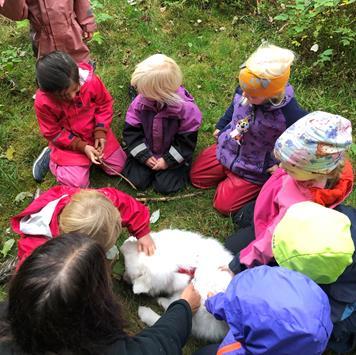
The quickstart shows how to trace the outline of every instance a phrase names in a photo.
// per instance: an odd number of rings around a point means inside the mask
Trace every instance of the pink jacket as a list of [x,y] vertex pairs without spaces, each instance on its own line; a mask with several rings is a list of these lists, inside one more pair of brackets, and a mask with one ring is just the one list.
[[93,72],[92,68],[89,64],[81,63],[79,67],[81,85],[80,92],[73,102],[66,102],[56,99],[53,95],[44,92],[39,89],[36,93],[35,105],[35,110],[42,135],[48,140],[51,151],[51,160],[58,165],[90,165],[90,161],[84,153],[85,144],[94,145],[95,138],[106,137],[106,143],[104,151],[104,160],[120,147],[110,127],[112,121],[113,111],[113,99],[100,79]]
[[268,264],[273,258],[272,248],[271,244],[274,230],[279,222],[283,217],[290,206],[296,203],[306,201],[311,201],[322,204],[328,207],[333,208],[342,202],[352,192],[353,182],[353,176],[351,164],[346,161],[344,170],[338,184],[332,189],[308,188],[297,182],[282,169],[280,168],[275,172],[265,184],[260,192],[256,202],[254,214],[255,240],[240,252],[240,262],[250,268],[256,266],[263,264]]
[[[23,211],[11,219],[11,224],[13,231],[21,236],[18,242],[18,253],[19,261],[18,266],[38,247],[51,238],[56,237],[60,234],[59,227],[59,216],[64,207],[70,202],[72,195],[80,191],[80,189],[61,185],[55,186],[42,194],[36,199]],[[149,209],[132,197],[114,188],[101,188],[97,190],[105,195],[119,211],[122,221],[122,226],[127,227],[130,234],[140,238],[150,233],[149,218],[150,218]]]
[[78,63],[84,61],[89,62],[89,50],[82,38],[83,32],[94,32],[96,28],[94,17],[91,9],[89,0],[5,0],[4,6],[0,10],[1,14],[13,20],[18,20],[29,19],[31,25],[31,29],[35,34],[34,40],[35,44],[38,49],[38,56],[42,56],[56,50],[60,50],[66,52],[72,56]]

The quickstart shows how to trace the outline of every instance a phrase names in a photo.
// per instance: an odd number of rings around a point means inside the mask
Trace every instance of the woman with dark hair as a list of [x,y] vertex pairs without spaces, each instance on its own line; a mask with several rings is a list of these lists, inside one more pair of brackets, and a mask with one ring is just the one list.
[[121,308],[112,292],[110,277],[106,263],[105,252],[99,244],[84,235],[77,233],[70,233],[51,240],[38,248],[26,259],[10,283],[8,302],[2,305],[2,314],[0,324],[0,351],[1,355],[34,354],[92,355],[101,354],[182,354],[181,350],[190,334],[192,318],[192,312],[200,306],[200,297],[191,285],[182,294],[182,298],[172,304],[158,322],[153,326],[132,337],[128,336],[123,329],[124,325]]

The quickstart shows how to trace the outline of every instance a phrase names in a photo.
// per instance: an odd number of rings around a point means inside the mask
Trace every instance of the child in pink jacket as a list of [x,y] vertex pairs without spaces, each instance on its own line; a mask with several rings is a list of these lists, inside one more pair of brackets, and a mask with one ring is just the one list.
[[107,174],[116,175],[120,173],[124,166],[126,160],[126,156],[110,127],[113,114],[113,99],[102,82],[94,73],[92,68],[89,64],[83,63],[78,66],[68,54],[61,52],[53,52],[38,61],[36,65],[36,77],[39,88],[36,93],[35,106],[36,114],[42,135],[48,140],[51,151],[49,167],[59,183],[67,186],[84,188],[89,186],[89,172],[91,164],[100,165]]
[[0,14],[17,21],[19,20],[28,19],[31,27],[31,37],[34,51],[37,58],[56,50],[63,51],[71,55],[77,63],[89,61],[89,50],[86,43],[92,36],[96,26],[93,13],[91,9],[89,0],[4,0],[0,0]]
[[[251,237],[248,227],[232,236],[227,240],[226,245],[233,253],[238,253],[228,267],[236,273],[245,267],[251,268],[258,265],[267,264],[273,260],[272,245],[272,238],[275,228],[290,206],[298,202],[311,201],[330,208],[334,208],[341,203],[351,194],[353,185],[353,173],[351,163],[345,159],[345,152],[352,142],[351,125],[350,121],[340,116],[318,111],[304,116],[282,134],[276,142],[274,152],[277,159],[281,162],[280,167],[264,185],[256,201],[254,213],[254,239],[243,249],[234,248],[232,239],[238,239],[238,244],[243,245],[243,239]],[[323,221],[316,221],[317,224]]]

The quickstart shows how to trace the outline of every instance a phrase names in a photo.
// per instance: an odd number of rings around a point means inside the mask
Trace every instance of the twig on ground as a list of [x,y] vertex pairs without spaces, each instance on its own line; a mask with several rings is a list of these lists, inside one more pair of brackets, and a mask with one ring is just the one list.
[[147,202],[162,202],[176,200],[180,199],[185,198],[191,197],[199,195],[203,193],[203,191],[199,191],[199,192],[185,194],[183,195],[174,196],[160,197],[148,197],[136,198],[136,200],[137,200],[144,203]]
[[117,171],[107,164],[105,162],[101,161],[101,164],[104,166],[108,169],[112,171],[115,175],[119,176],[124,180],[135,190],[137,190],[136,186],[127,178]]

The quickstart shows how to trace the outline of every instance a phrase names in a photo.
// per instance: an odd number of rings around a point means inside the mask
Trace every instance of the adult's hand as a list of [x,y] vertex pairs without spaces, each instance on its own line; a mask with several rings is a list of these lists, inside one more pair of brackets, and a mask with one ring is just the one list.
[[200,294],[196,291],[192,283],[190,283],[183,291],[180,298],[186,300],[189,304],[191,308],[193,314],[196,313],[199,308],[201,304],[201,298]]

